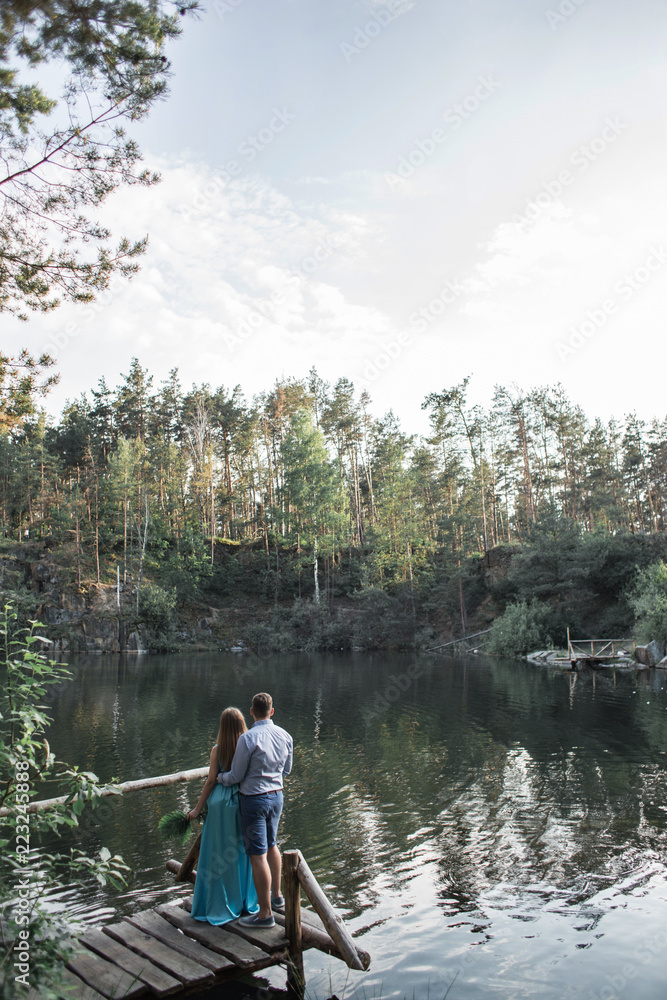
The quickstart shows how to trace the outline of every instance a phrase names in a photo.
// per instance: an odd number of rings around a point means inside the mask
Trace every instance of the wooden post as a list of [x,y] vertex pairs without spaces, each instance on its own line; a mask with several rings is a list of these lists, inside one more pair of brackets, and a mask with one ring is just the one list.
[[297,997],[304,998],[305,982],[303,962],[303,946],[301,920],[300,887],[298,871],[302,858],[299,850],[283,851],[283,877],[285,900],[285,930],[289,945],[288,985]]
[[[168,859],[165,863],[165,868],[176,876],[178,876],[183,866],[180,862],[174,859]],[[183,880],[192,883],[190,884],[195,884],[197,871],[194,868],[190,873],[185,876]]]
[[189,878],[199,857],[202,833],[200,832],[197,836],[180,868],[175,881],[189,881]]
[[365,952],[357,948],[351,936],[318,883],[300,851],[296,851],[300,857],[296,872],[298,879],[308,898],[323,922],[327,931],[336,945],[348,967],[356,970],[365,971],[370,966],[370,956]]

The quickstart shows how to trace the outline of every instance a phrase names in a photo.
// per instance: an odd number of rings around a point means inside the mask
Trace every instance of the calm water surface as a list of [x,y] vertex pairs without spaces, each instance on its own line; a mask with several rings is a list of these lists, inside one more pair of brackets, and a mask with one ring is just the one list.
[[[229,653],[142,658],[81,658],[71,664],[76,678],[58,690],[50,739],[56,755],[107,778],[130,779],[206,765],[221,708],[233,703],[245,711],[255,690],[270,690],[276,706],[275,720],[295,736],[295,768],[286,788],[281,847],[298,847],[372,959],[369,973],[350,972],[339,962],[315,952],[305,953],[309,997],[408,998],[503,998],[664,1000],[667,959],[667,677],[662,673],[575,676],[513,661],[375,655],[274,656],[257,665]],[[107,799],[98,814],[85,817],[80,837],[90,852],[105,844],[133,867],[128,890],[119,894],[95,887],[83,894],[64,893],[52,902],[94,923],[185,893],[164,869],[165,860],[185,852],[160,840],[157,819],[169,809],[193,807],[202,787],[196,782]],[[272,970],[269,981],[284,987],[284,973]]]

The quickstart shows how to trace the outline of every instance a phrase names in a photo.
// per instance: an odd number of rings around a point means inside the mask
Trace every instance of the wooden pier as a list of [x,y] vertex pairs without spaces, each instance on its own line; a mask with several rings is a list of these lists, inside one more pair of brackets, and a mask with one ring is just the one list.
[[[326,896],[299,850],[283,851],[284,911],[274,911],[276,925],[272,928],[255,929],[242,926],[237,920],[218,927],[190,917],[191,897],[125,917],[99,929],[91,929],[71,942],[77,950],[64,969],[67,1000],[121,1000],[127,998],[195,995],[241,975],[252,974],[271,966],[285,965],[288,985],[295,997],[304,997],[303,950],[315,948],[345,962],[349,968],[364,971],[370,967],[370,954],[357,947],[342,920]],[[210,768],[206,767],[120,783],[102,790],[102,796],[205,778]],[[183,863],[171,859],[166,866],[180,882],[195,882],[201,835],[197,837]],[[44,811],[66,802],[66,796],[30,802],[28,813]],[[27,1000],[42,1000],[38,991],[30,988]],[[301,907],[302,889],[313,909]],[[9,808],[1,807],[0,818],[11,814]]]
[[598,667],[611,664],[619,659],[623,654],[627,654],[628,647],[634,650],[635,644],[632,639],[587,639],[579,640],[571,639],[569,626],[567,632],[568,649],[567,658],[573,671],[583,666]]
[[[315,948],[345,961],[349,967],[364,970],[370,966],[370,955],[356,946],[340,918],[317,883],[300,851],[286,851],[283,855],[285,900],[285,912],[275,912],[276,924],[273,928],[256,929],[244,927],[236,920],[219,927],[195,919],[190,916],[191,897],[125,917],[100,929],[91,929],[76,940],[80,950],[68,961],[65,973],[67,996],[75,1000],[132,1000],[137,997],[191,996],[245,974],[251,974],[276,965],[286,966],[288,984],[296,996],[303,996],[305,986],[302,955],[304,949]],[[301,887],[315,907],[315,912],[301,907]],[[166,867],[183,879],[183,865],[171,860]],[[197,872],[188,871],[184,880],[194,881]],[[28,1000],[40,1000],[39,994],[31,989]]]

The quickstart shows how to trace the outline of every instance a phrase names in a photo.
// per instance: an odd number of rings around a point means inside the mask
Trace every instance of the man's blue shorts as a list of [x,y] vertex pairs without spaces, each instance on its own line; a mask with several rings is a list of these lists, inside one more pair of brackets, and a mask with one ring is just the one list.
[[283,791],[278,791],[256,795],[239,795],[242,838],[247,855],[257,855],[266,854],[269,848],[275,846],[277,838],[277,829],[283,806]]

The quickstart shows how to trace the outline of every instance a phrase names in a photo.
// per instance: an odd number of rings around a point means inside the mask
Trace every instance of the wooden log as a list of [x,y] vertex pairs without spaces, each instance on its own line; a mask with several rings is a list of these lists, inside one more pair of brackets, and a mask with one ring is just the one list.
[[214,982],[214,975],[209,969],[166,946],[128,922],[122,920],[117,923],[105,926],[104,932],[131,950],[148,959],[189,988],[206,986]]
[[202,833],[200,832],[191,847],[176,876],[176,882],[190,881],[189,877],[191,873],[196,876],[196,874],[193,870],[197,862],[199,857]]
[[301,918],[300,885],[298,877],[298,869],[300,861],[300,852],[292,850],[283,852],[283,876],[285,899],[285,930],[289,946],[288,984],[298,997],[304,997],[305,979],[303,961],[303,944]]
[[[183,865],[171,858],[165,862],[164,865],[168,872],[173,872],[176,877],[176,881],[179,881],[178,876],[180,875]],[[182,882],[191,882],[193,886],[197,877],[197,872],[195,868],[192,868],[183,879],[179,880]]]
[[302,905],[301,912],[302,930],[309,927],[317,929],[326,934],[326,929],[321,919],[313,909]]
[[347,929],[322,890],[299,850],[299,862],[296,873],[300,883],[314,908],[322,920],[327,931],[337,947],[348,967],[362,971],[368,970],[370,963],[370,957],[367,952],[357,948]]
[[[137,790],[183,782],[206,777],[209,771],[208,767],[187,770],[165,775],[128,781],[113,786],[109,789],[100,793],[102,797]],[[27,808],[28,814],[47,810],[57,805],[64,804],[69,796],[60,796],[53,798],[30,802]],[[12,810],[3,806],[0,810],[0,817],[10,815]]]
[[202,944],[208,949],[227,957],[240,969],[254,971],[276,963],[264,950],[251,944],[242,938],[228,932],[225,926],[217,926],[193,919],[184,907],[161,903],[155,910],[184,934]]
[[[309,923],[302,907],[302,922],[301,924],[303,949],[315,948],[344,962],[344,958],[329,935],[322,929]],[[274,913],[275,918],[277,923],[285,927],[285,918],[282,914]]]
[[181,982],[168,974],[145,958],[126,948],[100,930],[94,928],[79,939],[82,944],[92,951],[121,968],[147,985],[153,994],[159,997],[163,997],[182,990]]

